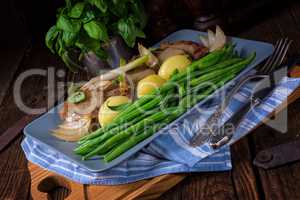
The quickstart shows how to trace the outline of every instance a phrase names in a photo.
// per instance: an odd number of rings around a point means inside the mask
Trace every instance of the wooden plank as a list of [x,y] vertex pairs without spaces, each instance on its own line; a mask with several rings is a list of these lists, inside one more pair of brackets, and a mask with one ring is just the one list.
[[1,161],[0,168],[0,199],[27,199],[30,186],[30,176],[26,164],[27,161],[21,150],[20,146],[21,138],[18,139],[12,143],[10,147],[0,154],[2,162]]
[[[299,199],[300,197],[299,191],[300,187],[300,162],[296,162],[296,163],[270,170],[258,169],[260,178],[264,193],[265,199]],[[265,126],[263,126],[254,132],[253,136],[255,151],[256,152],[275,145],[297,139],[299,139],[299,121],[300,117],[299,113],[300,105],[300,101],[298,100],[288,108],[288,133],[284,134],[279,133]],[[284,12],[282,12],[277,15],[270,21],[273,25],[273,32],[281,35],[278,37],[288,37],[294,41],[294,42],[290,50],[290,54],[299,54],[300,40],[299,18],[300,14],[300,3],[298,2],[292,5]]]
[[235,194],[234,187],[231,176],[231,172],[214,172],[210,173],[195,173],[191,174],[183,181],[177,185],[169,191],[162,195],[159,199],[164,200],[169,200],[192,199],[237,199]]
[[[22,137],[20,137],[12,143],[9,147],[2,152],[0,154],[2,162],[0,165],[0,199],[25,199],[29,196],[30,180],[30,176],[27,167],[27,161],[20,147],[20,144]],[[47,81],[47,77],[35,76],[27,79],[24,83],[22,92],[24,100],[27,105],[38,107],[46,104],[47,89],[46,85]],[[18,74],[28,69],[34,68],[47,69],[48,66],[56,66],[61,68],[62,65],[55,56],[51,55],[47,49],[39,47],[42,43],[38,43],[25,58],[17,73]],[[0,112],[3,113],[0,117],[0,132],[2,133],[25,114],[21,111],[20,111],[14,102],[14,100],[11,86],[8,91],[0,108]]]
[[27,29],[26,25],[22,19],[22,13],[17,10],[17,6],[15,5],[15,1],[4,1],[0,9],[0,16],[2,20],[2,27],[4,27],[0,33],[0,40],[1,44],[0,49],[0,56],[1,54],[0,61],[1,70],[0,77],[0,106],[3,99],[10,85],[14,75],[18,68],[24,56],[29,45],[29,37],[27,33]]
[[6,70],[2,70],[0,74],[0,86],[1,84],[0,91],[0,106],[5,96],[10,85],[12,83],[13,77],[19,66],[26,52],[28,44],[28,42],[22,42],[25,44],[20,43],[19,45],[21,45],[18,47],[13,49],[9,48],[4,50],[5,49],[0,49],[0,54],[2,55],[0,61],[0,65],[3,69],[7,69]]
[[[297,163],[287,165],[274,169],[266,170],[259,168],[259,173],[266,199],[300,199],[300,193],[298,192],[300,188],[300,162],[295,162]],[[299,121],[300,117],[299,113],[300,105],[300,101],[298,100],[293,105],[289,107],[288,112],[289,120],[288,125],[289,129],[287,134],[282,134],[275,131],[265,126],[261,127],[254,135],[255,147],[256,152],[275,145],[297,139],[299,139]]]
[[250,149],[248,138],[248,137],[242,139],[232,146],[231,150],[232,154],[232,164],[233,162],[232,178],[234,185],[235,190],[237,198],[240,199],[250,199],[257,200],[261,199],[260,197],[259,190],[260,190],[256,176],[252,163],[252,155]]

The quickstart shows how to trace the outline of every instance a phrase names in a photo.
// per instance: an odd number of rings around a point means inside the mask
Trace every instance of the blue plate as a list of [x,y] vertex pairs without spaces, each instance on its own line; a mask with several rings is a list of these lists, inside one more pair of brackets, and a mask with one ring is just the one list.
[[[64,155],[69,159],[73,161],[80,166],[85,168],[93,172],[97,172],[105,170],[114,166],[118,164],[134,154],[148,144],[155,138],[166,130],[171,126],[176,124],[180,119],[184,118],[187,114],[193,110],[193,108],[176,120],[169,125],[158,132],[137,145],[116,159],[109,163],[105,163],[100,157],[95,157],[91,159],[86,161],[82,161],[80,156],[74,154],[72,150],[76,147],[76,143],[68,142],[63,141],[58,139],[51,135],[50,131],[56,128],[61,122],[58,113],[59,105],[48,112],[32,122],[25,127],[24,132],[27,136],[31,137],[36,140],[54,150]],[[256,60],[238,75],[235,79],[242,76],[258,64],[271,55],[274,49],[273,45],[267,43],[236,38],[231,38],[232,42],[236,44],[236,49],[241,55],[246,57],[248,55],[252,52],[255,51],[257,54]],[[199,34],[205,35],[207,33],[204,33],[192,30],[181,30],[173,33],[154,46],[158,46],[162,42],[172,42],[180,40],[187,40],[192,41],[199,42]],[[211,96],[215,95],[222,90],[223,90],[231,84],[227,83],[226,85],[218,90],[213,94]],[[204,103],[208,98],[195,105],[198,106]]]

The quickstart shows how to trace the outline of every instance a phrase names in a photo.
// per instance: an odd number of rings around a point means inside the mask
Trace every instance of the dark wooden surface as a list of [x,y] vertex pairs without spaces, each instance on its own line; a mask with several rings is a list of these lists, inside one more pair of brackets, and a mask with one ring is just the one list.
[[[264,126],[260,127],[248,136],[237,143],[232,148],[233,170],[228,172],[208,173],[195,173],[191,174],[182,182],[160,197],[161,200],[199,199],[300,199],[300,162],[293,163],[285,166],[270,170],[265,170],[254,167],[252,163],[255,154],[260,150],[282,142],[292,140],[300,136],[300,126],[299,122],[300,118],[300,99],[288,107],[288,114],[289,118],[288,125],[289,129],[287,134],[279,134]],[[245,22],[242,25],[230,28],[231,33],[237,36],[257,40],[261,40],[273,42],[282,37],[288,37],[294,41],[290,54],[300,54],[300,2],[295,1],[282,8],[274,7],[264,13],[259,13],[264,16],[254,22]],[[0,153],[0,199],[30,199],[30,177],[27,168],[27,161],[20,147],[22,135],[10,144],[10,146]],[[39,68],[46,69],[50,66],[56,66],[56,69],[64,69],[61,61],[54,56],[44,47],[42,38],[36,38],[29,43],[25,43],[16,47],[18,53],[5,55],[0,57],[0,61],[7,64],[1,66],[1,74],[8,70],[12,70],[7,74],[15,74],[1,78],[1,82],[7,82],[12,83],[11,79],[15,79],[19,74],[28,69],[35,68]],[[46,85],[47,81],[46,77],[36,76],[29,79],[24,83],[23,96],[26,103],[37,107],[48,104],[46,97],[47,91]],[[3,96],[3,100],[0,105],[0,134],[24,115],[16,106],[13,102],[12,87],[11,83]],[[54,199],[65,195],[60,192],[53,192]],[[6,62],[6,60],[10,60],[15,62]],[[19,67],[10,67],[15,65]],[[0,89],[4,86],[1,84]]]

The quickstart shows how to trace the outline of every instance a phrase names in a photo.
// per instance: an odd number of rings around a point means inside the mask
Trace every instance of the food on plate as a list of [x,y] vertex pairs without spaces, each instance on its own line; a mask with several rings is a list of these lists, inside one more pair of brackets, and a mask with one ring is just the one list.
[[129,103],[131,100],[126,96],[111,96],[104,102],[99,110],[98,118],[100,126],[103,127],[104,127],[112,121],[119,112],[119,111],[113,109],[113,107],[120,106],[120,105]]
[[[85,160],[97,155],[103,155],[106,162],[110,162],[140,142],[154,134],[157,131],[180,116],[198,102],[212,93],[216,88],[220,87],[232,79],[245,67],[255,59],[255,52],[246,58],[235,57],[233,45],[227,47],[213,52],[202,58],[191,63],[185,71],[175,74],[158,89],[154,90],[150,95],[146,95],[125,106],[119,114],[114,119],[111,123],[104,127],[96,130],[80,139],[79,146],[73,151],[77,154],[81,155]],[[176,88],[183,82],[187,82],[187,78],[192,85]],[[166,98],[171,95],[175,96],[180,93],[181,98]],[[215,84],[213,88],[204,83],[209,82]],[[161,110],[161,105],[165,105],[164,110]],[[191,72],[191,77],[186,75]]]
[[[213,93],[215,89],[220,87],[240,73],[256,57],[255,52],[245,59],[236,54],[234,44],[226,43],[226,38],[222,30],[218,26],[215,34],[209,30],[208,38],[202,37],[202,44],[191,41],[179,41],[161,44],[157,49],[148,49],[139,44],[139,56],[134,58],[128,63],[92,79],[69,96],[60,113],[63,122],[53,133],[57,137],[68,141],[71,135],[75,135],[73,139],[78,139],[78,146],[73,150],[76,154],[81,155],[84,160],[101,154],[106,162],[110,162],[140,142],[149,137],[162,128],[176,119],[197,103]],[[98,122],[99,126],[91,130],[90,126],[91,122]],[[90,109],[89,104],[96,105]],[[78,127],[83,128],[75,132]],[[65,136],[61,137],[63,130]]]
[[167,59],[173,56],[180,55],[185,55],[186,53],[185,51],[181,49],[173,48],[169,47],[171,48],[167,48],[159,53],[158,56],[159,59],[161,63],[165,62]]
[[68,102],[76,104],[81,102],[85,100],[86,97],[84,92],[82,91],[78,91],[73,93],[68,97]]
[[152,51],[148,49],[143,46],[144,45],[138,44],[138,49],[141,57],[142,56],[147,56],[148,58],[146,62],[146,65],[152,68],[153,68],[159,65],[159,61],[157,57],[151,52]]
[[77,141],[82,137],[86,135],[89,131],[91,122],[91,118],[87,116],[83,117],[78,117],[78,115],[76,119],[76,114],[72,115],[74,116],[69,116],[67,120],[66,120],[61,124],[59,125],[57,129],[53,130],[52,131],[53,135],[58,138],[62,140],[72,142]]
[[154,74],[152,74],[139,81],[138,85],[137,86],[137,97],[139,98],[145,95],[149,94],[156,89],[157,89],[164,84],[166,80],[161,77],[161,76]]
[[[160,49],[161,49],[163,54],[165,50],[166,51],[172,49],[176,50],[180,50],[184,52],[190,56],[194,59],[198,59],[202,57],[207,54],[208,50],[206,47],[199,43],[194,42],[190,41],[177,41],[173,43],[163,43],[160,45]],[[174,55],[173,53],[172,57]],[[176,53],[175,55],[177,55]],[[165,59],[167,59],[166,57]]]
[[171,75],[177,71],[177,72],[181,72],[185,70],[188,65],[192,63],[191,62],[189,58],[185,55],[176,55],[167,59],[161,66],[158,73],[163,79],[168,80],[171,76]]
[[156,71],[153,69],[152,69],[145,67],[141,67],[137,69],[131,71],[126,74],[127,78],[133,82],[133,83],[137,83],[141,80],[150,75],[155,74],[156,74]]
[[222,29],[218,26],[216,26],[216,32],[214,33],[210,30],[208,30],[208,36],[206,37],[201,35],[200,38],[200,39],[204,46],[208,48],[210,52],[212,52],[219,49],[222,49],[226,43],[226,37]]

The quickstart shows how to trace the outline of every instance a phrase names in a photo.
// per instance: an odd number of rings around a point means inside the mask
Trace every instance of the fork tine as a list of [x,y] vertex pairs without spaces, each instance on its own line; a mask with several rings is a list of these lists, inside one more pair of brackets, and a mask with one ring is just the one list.
[[258,70],[262,73],[265,74],[266,71],[268,71],[269,67],[273,65],[276,59],[277,58],[280,51],[282,47],[283,42],[284,43],[283,39],[280,39],[277,46],[276,45],[275,50],[272,56],[271,57],[269,62],[260,69],[262,70]]
[[281,48],[279,53],[274,62],[273,64],[272,62],[272,66],[271,64],[268,69],[265,73],[269,73],[275,68],[281,64],[287,52],[288,47],[289,49],[290,41],[286,38]]
[[264,65],[264,66],[259,69],[260,72],[264,72],[265,68],[266,68],[273,62],[274,58],[275,57],[277,56],[279,47],[280,47],[282,40],[283,39],[281,39],[277,41],[274,49],[274,52],[270,58],[269,56],[269,58]]
[[291,40],[287,40],[287,45],[286,43],[285,49],[284,47],[281,54],[282,55],[278,57],[278,62],[271,67],[270,71],[273,71],[277,67],[281,65],[285,57],[290,46],[292,42]]

